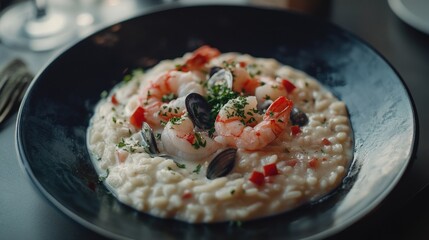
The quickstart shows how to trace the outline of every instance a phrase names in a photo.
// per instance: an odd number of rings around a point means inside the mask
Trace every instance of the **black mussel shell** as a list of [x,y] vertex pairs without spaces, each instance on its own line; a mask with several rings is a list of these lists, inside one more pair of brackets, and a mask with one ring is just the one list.
[[212,128],[213,124],[212,120],[210,117],[211,108],[210,106],[204,97],[197,93],[191,93],[186,96],[185,103],[186,107],[189,117],[193,123],[196,127],[202,130],[208,130]]
[[145,149],[151,154],[159,154],[159,152],[154,134],[152,129],[149,125],[148,123],[144,122],[143,121],[141,133],[142,139],[142,144]]
[[304,126],[308,123],[309,120],[306,114],[302,111],[295,107],[293,107],[290,116],[290,120],[293,125]]
[[208,166],[206,173],[206,177],[211,180],[221,177],[225,176],[231,172],[234,167],[237,150],[233,148],[229,148],[221,152],[212,160]]
[[207,82],[209,88],[217,84],[225,84],[229,87],[228,88],[232,89],[233,83],[233,77],[232,73],[228,70],[224,69],[220,69],[222,70],[219,70],[210,77]]
[[223,69],[224,68],[217,66],[215,66],[210,69],[209,77],[211,78],[214,74]]

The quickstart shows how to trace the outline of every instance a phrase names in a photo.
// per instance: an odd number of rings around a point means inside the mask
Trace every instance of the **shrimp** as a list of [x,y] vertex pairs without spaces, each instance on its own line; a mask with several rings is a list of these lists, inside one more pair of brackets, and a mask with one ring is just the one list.
[[203,94],[204,90],[203,86],[199,83],[199,78],[195,76],[192,72],[184,72],[172,70],[162,73],[153,79],[147,84],[141,88],[139,93],[140,105],[144,110],[144,119],[153,126],[160,125],[160,120],[167,121],[172,117],[176,116],[180,116],[184,113],[185,109],[184,99],[186,95],[192,92]]
[[[215,141],[239,148],[242,148],[248,150],[257,150],[266,146],[277,138],[286,128],[293,105],[292,101],[283,96],[279,97],[272,103],[263,116],[261,116],[257,113],[256,106],[257,104],[256,97],[252,96],[250,97],[240,97],[230,100],[220,111],[215,122],[215,129],[218,135],[215,139]],[[263,120],[252,126],[256,121],[258,114]]]
[[191,57],[187,59],[185,64],[184,65],[180,67],[182,71],[197,70],[199,70],[203,68],[206,64],[210,62],[210,60],[220,55],[221,54],[219,50],[215,48],[212,48],[206,45],[203,45],[192,53]]
[[219,143],[215,142],[209,135],[207,132],[195,132],[193,122],[185,115],[179,118],[172,118],[166,125],[161,135],[161,140],[164,146],[164,150],[168,153],[179,157],[184,159],[195,160],[203,159],[209,156],[215,152],[223,146]]
[[281,96],[287,96],[288,92],[287,93],[286,89],[279,78],[275,79],[274,79],[270,77],[261,77],[260,79],[264,84],[256,88],[255,93],[258,103],[262,104],[264,102],[268,100],[274,100]]
[[244,67],[239,67],[244,64],[239,62],[238,67],[236,67],[232,72],[232,73],[234,77],[233,89],[235,92],[244,93],[251,95],[254,95],[255,91],[255,90],[259,85],[260,87],[260,82],[255,78],[251,77],[248,72]]

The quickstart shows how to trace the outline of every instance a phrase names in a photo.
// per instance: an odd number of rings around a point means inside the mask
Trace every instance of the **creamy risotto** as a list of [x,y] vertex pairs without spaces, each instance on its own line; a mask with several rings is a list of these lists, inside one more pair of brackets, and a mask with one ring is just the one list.
[[352,157],[352,132],[345,104],[336,98],[313,78],[298,70],[281,64],[273,59],[259,58],[237,53],[221,53],[216,49],[205,45],[192,52],[173,60],[165,60],[145,72],[138,70],[126,76],[122,82],[101,100],[97,106],[88,131],[88,147],[93,156],[93,163],[104,183],[120,201],[140,211],[163,218],[173,218],[188,222],[242,221],[285,212],[303,204],[321,198],[339,185],[345,175]]

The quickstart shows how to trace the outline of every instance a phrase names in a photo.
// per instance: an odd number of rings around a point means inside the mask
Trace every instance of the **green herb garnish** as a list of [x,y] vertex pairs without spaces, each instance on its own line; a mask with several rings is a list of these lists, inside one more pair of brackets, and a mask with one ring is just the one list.
[[104,99],[105,98],[107,98],[108,94],[109,93],[105,90],[101,92],[100,97]]
[[212,107],[210,116],[212,120],[216,119],[216,117],[221,109],[229,100],[234,99],[238,97],[238,93],[235,92],[231,89],[225,84],[218,84],[208,89],[208,95],[207,100],[210,106]]
[[182,163],[175,162],[175,163],[179,169],[180,168],[185,169],[186,167],[186,165],[184,164],[180,164]]
[[135,78],[136,77],[144,74],[144,73],[143,69],[139,68],[134,70],[131,73],[124,76],[122,82],[125,84],[129,82]]
[[177,96],[173,93],[169,93],[171,94],[167,94],[163,95],[161,100],[163,101],[161,102],[167,103],[175,99],[177,99]]
[[202,166],[201,164],[198,164],[194,170],[193,169],[193,173],[199,174],[200,171]]
[[122,148],[126,146],[125,140],[122,138],[121,140],[117,145],[118,148]]
[[169,121],[174,125],[178,125],[182,122],[182,118],[180,117],[172,117]]
[[205,139],[197,132],[195,132],[195,141],[192,145],[195,149],[199,149],[201,147],[206,147],[206,143],[207,143]]

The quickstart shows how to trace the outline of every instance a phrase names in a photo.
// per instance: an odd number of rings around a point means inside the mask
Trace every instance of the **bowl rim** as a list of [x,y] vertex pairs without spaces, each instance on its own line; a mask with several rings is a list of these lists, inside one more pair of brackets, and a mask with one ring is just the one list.
[[[26,175],[36,189],[38,193],[63,214],[90,230],[109,238],[122,239],[131,239],[94,224],[75,213],[64,206],[46,190],[36,177],[28,162],[22,143],[22,129],[21,129],[23,109],[24,103],[28,100],[28,96],[36,82],[38,82],[45,71],[57,59],[64,54],[70,51],[80,43],[88,39],[89,37],[101,32],[116,24],[126,22],[149,15],[167,11],[179,11],[189,8],[199,8],[216,7],[256,9],[268,12],[273,11],[289,15],[297,15],[312,20],[316,20],[321,21],[318,18],[287,10],[264,6],[231,4],[222,2],[218,4],[210,3],[200,3],[196,4],[184,3],[171,3],[158,6],[149,7],[134,16],[130,16],[118,22],[99,27],[94,31],[67,45],[53,55],[35,76],[24,96],[18,111],[15,132],[15,148],[19,164],[22,170],[27,173]],[[328,228],[308,237],[309,238],[324,238],[339,233],[367,215],[383,202],[392,191],[410,167],[417,154],[419,135],[419,122],[416,107],[410,91],[404,80],[395,67],[376,49],[365,40],[343,28],[329,21],[323,19],[324,24],[335,29],[337,31],[344,33],[371,50],[391,69],[405,90],[407,97],[407,101],[411,108],[413,129],[412,140],[408,154],[398,173],[385,190],[376,196],[373,201],[361,210],[359,214],[348,218],[339,225]]]

